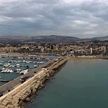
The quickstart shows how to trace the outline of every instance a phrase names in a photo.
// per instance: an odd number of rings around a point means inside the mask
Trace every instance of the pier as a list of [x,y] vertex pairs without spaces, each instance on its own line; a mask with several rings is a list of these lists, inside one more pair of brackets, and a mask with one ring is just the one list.
[[58,69],[67,62],[67,58],[60,57],[60,58],[55,59],[42,66],[37,69],[28,70],[33,72],[30,72],[25,75],[21,76],[17,78],[12,81],[11,81],[0,87],[0,108],[21,108],[22,103],[27,101],[29,98],[30,97],[35,93],[38,93],[36,92],[40,90],[39,89],[43,87],[44,83],[57,72]]

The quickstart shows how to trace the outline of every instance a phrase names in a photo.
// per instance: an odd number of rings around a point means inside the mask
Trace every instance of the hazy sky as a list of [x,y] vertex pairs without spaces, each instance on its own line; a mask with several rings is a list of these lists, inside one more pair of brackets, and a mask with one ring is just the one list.
[[0,0],[0,35],[40,35],[49,34],[67,35],[79,37],[84,37],[103,36],[108,35],[108,0]]

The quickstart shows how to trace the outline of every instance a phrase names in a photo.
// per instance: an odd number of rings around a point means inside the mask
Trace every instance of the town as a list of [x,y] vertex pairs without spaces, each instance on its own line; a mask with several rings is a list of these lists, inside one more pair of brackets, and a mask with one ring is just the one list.
[[107,56],[108,54],[108,41],[75,41],[77,42],[64,43],[60,42],[62,43],[56,43],[48,42],[50,43],[40,42],[36,43],[36,42],[34,43],[30,42],[15,44],[10,44],[12,43],[6,44],[0,44],[0,52],[3,53],[18,53],[35,54],[44,54],[59,55],[66,56],[64,55],[73,56],[88,56],[92,55],[90,56],[96,55]]

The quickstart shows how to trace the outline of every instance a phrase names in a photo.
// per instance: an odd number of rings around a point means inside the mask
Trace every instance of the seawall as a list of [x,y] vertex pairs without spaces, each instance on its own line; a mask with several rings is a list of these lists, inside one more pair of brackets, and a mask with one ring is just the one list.
[[22,103],[28,100],[29,98],[27,97],[29,97],[38,91],[39,91],[40,88],[43,87],[44,82],[47,80],[56,73],[56,69],[57,71],[61,66],[67,62],[67,58],[58,58],[60,59],[56,60],[52,63],[44,68],[40,69],[40,71],[35,74],[34,75],[34,76],[28,79],[28,80],[21,84],[17,85],[14,89],[0,97],[0,108],[21,108]]
[[99,56],[93,55],[95,56],[67,56],[68,60],[70,60],[73,59],[71,60],[76,59],[108,59],[108,56]]

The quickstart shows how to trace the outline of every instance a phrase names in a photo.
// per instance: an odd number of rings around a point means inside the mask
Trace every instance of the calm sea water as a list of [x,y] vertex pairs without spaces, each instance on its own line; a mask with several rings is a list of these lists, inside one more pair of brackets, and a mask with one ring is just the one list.
[[108,108],[108,61],[106,60],[80,60],[76,61],[70,61],[55,75],[54,79],[51,80],[47,83],[45,88],[41,90],[38,96],[34,96],[31,103],[26,104],[25,108]]

